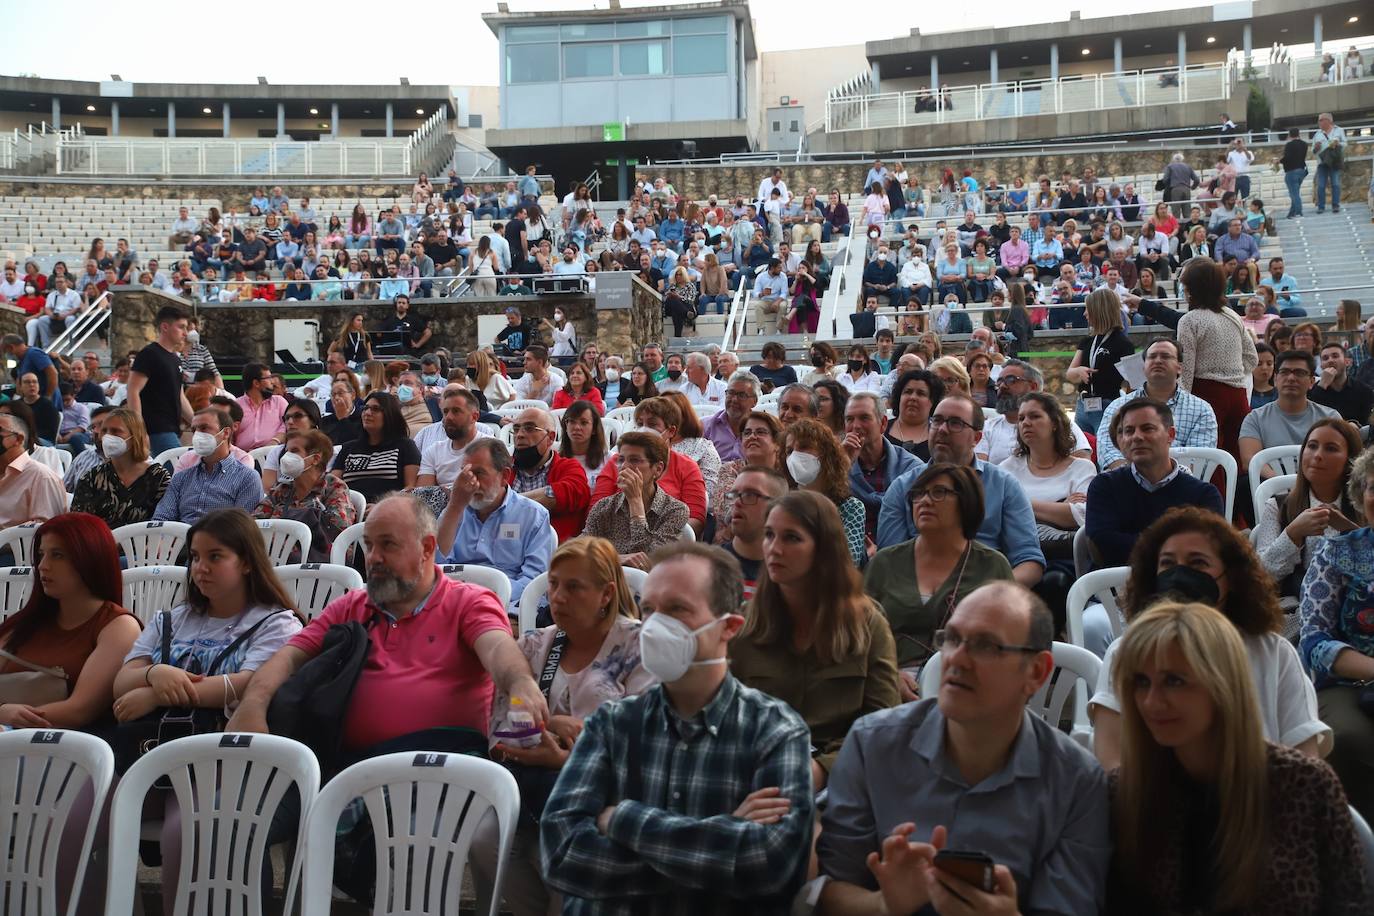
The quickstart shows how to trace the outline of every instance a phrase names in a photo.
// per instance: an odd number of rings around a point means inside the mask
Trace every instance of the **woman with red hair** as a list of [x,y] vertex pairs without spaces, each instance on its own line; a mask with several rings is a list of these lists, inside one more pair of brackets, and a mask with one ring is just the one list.
[[65,679],[65,697],[37,704],[5,696],[4,678],[0,676],[0,724],[16,727],[88,729],[111,716],[114,678],[142,628],[134,616],[122,607],[122,579],[117,548],[109,528],[99,517],[84,513],[68,513],[51,518],[35,531],[34,589],[22,610],[0,623],[0,675],[47,669],[60,670]]

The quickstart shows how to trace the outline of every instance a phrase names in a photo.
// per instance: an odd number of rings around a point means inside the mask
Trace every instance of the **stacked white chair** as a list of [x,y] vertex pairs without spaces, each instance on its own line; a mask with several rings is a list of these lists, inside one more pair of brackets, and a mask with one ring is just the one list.
[[[75,915],[99,818],[114,772],[114,756],[108,742],[79,731],[24,729],[0,734],[0,785],[3,789],[4,816],[0,818],[0,910],[15,914],[57,914],[59,851],[67,831],[81,831],[83,837],[75,871],[63,892],[69,895],[66,914]],[[91,786],[91,802],[86,823],[77,823],[71,816],[74,802],[87,786]]]
[[185,545],[190,526],[184,523],[172,521],[148,521],[125,525],[115,529],[112,533],[118,548],[125,557],[129,568],[144,566],[176,564]]
[[[131,766],[114,792],[109,830],[112,839],[139,836],[145,798],[154,782],[167,777],[179,805],[181,824],[181,867],[173,913],[229,912],[260,916],[265,910],[260,879],[271,821],[289,787],[297,786],[302,812],[296,838],[297,854],[288,866],[285,906],[291,912],[301,867],[301,850],[306,821],[320,786],[318,761],[307,747],[288,738],[262,734],[215,733],[178,738],[150,750]],[[137,842],[111,842],[106,916],[126,916],[133,910],[136,880]],[[216,901],[212,911],[206,898],[212,894]],[[331,896],[326,888],[323,899],[327,908]]]
[[14,566],[12,567],[0,567],[0,620],[19,611],[27,601],[32,589],[34,576],[33,568],[29,566]]
[[440,569],[450,579],[480,586],[492,591],[504,607],[509,604],[511,596],[511,584],[506,574],[493,568],[475,564],[441,564]]
[[258,519],[257,524],[263,536],[269,559],[274,566],[284,565],[291,559],[293,551],[299,548],[299,556],[303,558],[307,557],[312,541],[312,534],[309,527],[302,522],[286,519]]
[[187,567],[170,565],[155,565],[131,568],[123,572],[124,606],[146,627],[159,612],[172,610],[184,601],[188,572]]
[[497,866],[490,916],[498,914],[506,862],[520,810],[519,790],[511,773],[503,765],[459,754],[402,752],[369,759],[351,766],[332,779],[319,794],[305,819],[305,857],[302,902],[302,916],[327,916],[331,912],[335,832],[342,811],[356,798],[363,798],[376,835],[376,880],[374,914],[458,912],[463,878],[473,835],[489,811],[495,813],[498,826]]
[[365,586],[362,577],[355,569],[341,565],[310,563],[281,566],[274,570],[278,578],[295,598],[297,608],[308,621],[324,610],[329,603],[350,591]]
[[9,548],[13,555],[13,566],[28,566],[33,564],[34,556],[37,546],[35,542],[35,532],[42,522],[28,522],[0,529],[0,553]]

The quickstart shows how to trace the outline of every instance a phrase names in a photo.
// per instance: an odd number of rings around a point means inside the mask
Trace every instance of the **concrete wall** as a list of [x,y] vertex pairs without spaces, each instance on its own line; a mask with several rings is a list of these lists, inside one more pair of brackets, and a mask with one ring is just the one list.
[[756,116],[757,134],[760,138],[768,136],[764,121],[766,109],[779,105],[784,95],[804,106],[807,122],[814,122],[824,117],[826,97],[831,88],[869,69],[862,44],[831,47],[767,52],[760,55],[760,105]]

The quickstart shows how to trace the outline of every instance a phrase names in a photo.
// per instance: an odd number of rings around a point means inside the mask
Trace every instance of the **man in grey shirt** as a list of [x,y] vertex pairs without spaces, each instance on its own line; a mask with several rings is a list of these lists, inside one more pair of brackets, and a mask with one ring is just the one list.
[[1182,220],[1186,208],[1181,202],[1191,201],[1191,192],[1201,184],[1196,172],[1185,162],[1182,153],[1175,153],[1170,163],[1164,170],[1161,180],[1164,187],[1164,201],[1172,203],[1175,216]]
[[[1279,354],[1276,363],[1274,381],[1278,394],[1276,400],[1249,413],[1243,421],[1239,433],[1240,471],[1246,473],[1255,454],[1266,448],[1285,445],[1301,445],[1312,424],[1320,418],[1341,418],[1339,411],[1311,402],[1308,393],[1317,380],[1314,356],[1306,351],[1291,350]],[[1277,473],[1269,465],[1261,470],[1261,479],[1267,479]]]
[[[1052,672],[1053,615],[1036,595],[1018,584],[1001,582],[980,587],[958,604],[936,640],[943,664],[939,696],[866,715],[854,724],[831,771],[817,850],[822,878],[819,903],[825,914],[931,913],[1012,911],[1069,916],[1101,912],[1111,852],[1107,776],[1089,753],[1053,725],[1028,712],[1026,704]],[[995,890],[989,894],[935,867],[934,856],[941,848],[987,854],[995,864]]]

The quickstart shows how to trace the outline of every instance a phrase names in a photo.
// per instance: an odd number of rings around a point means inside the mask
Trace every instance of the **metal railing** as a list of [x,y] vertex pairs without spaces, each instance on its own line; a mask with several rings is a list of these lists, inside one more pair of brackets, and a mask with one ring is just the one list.
[[747,306],[747,287],[751,285],[742,280],[732,299],[726,322],[721,344],[722,349],[730,352],[741,337],[745,321],[745,314],[744,310]]
[[109,322],[111,295],[107,289],[97,299],[79,313],[66,319],[64,330],[46,348],[47,354],[69,357],[81,350],[87,340]]
[[827,96],[826,106],[826,131],[832,132],[921,125],[1150,106],[1229,98],[1235,73],[1230,63],[1191,66],[1181,72],[1177,67],[1127,71],[1045,79],[958,86],[942,86],[936,91],[921,89],[887,93]]
[[[1361,60],[1358,65],[1347,62],[1348,48],[1338,51],[1301,58],[1290,58],[1285,62],[1288,68],[1288,84],[1290,91],[1316,89],[1353,82],[1374,80],[1371,65],[1374,61],[1374,46],[1357,47]],[[1275,65],[1270,64],[1271,73]]]
[[[851,220],[850,230],[831,259],[831,281],[822,298],[816,338],[820,340],[830,339],[837,335],[838,317],[847,294],[852,305],[854,298],[850,291],[851,279],[855,282],[861,282],[864,258],[855,244],[856,239],[862,244],[866,244],[866,227],[857,220]],[[843,259],[842,269],[837,270],[833,267]]]

